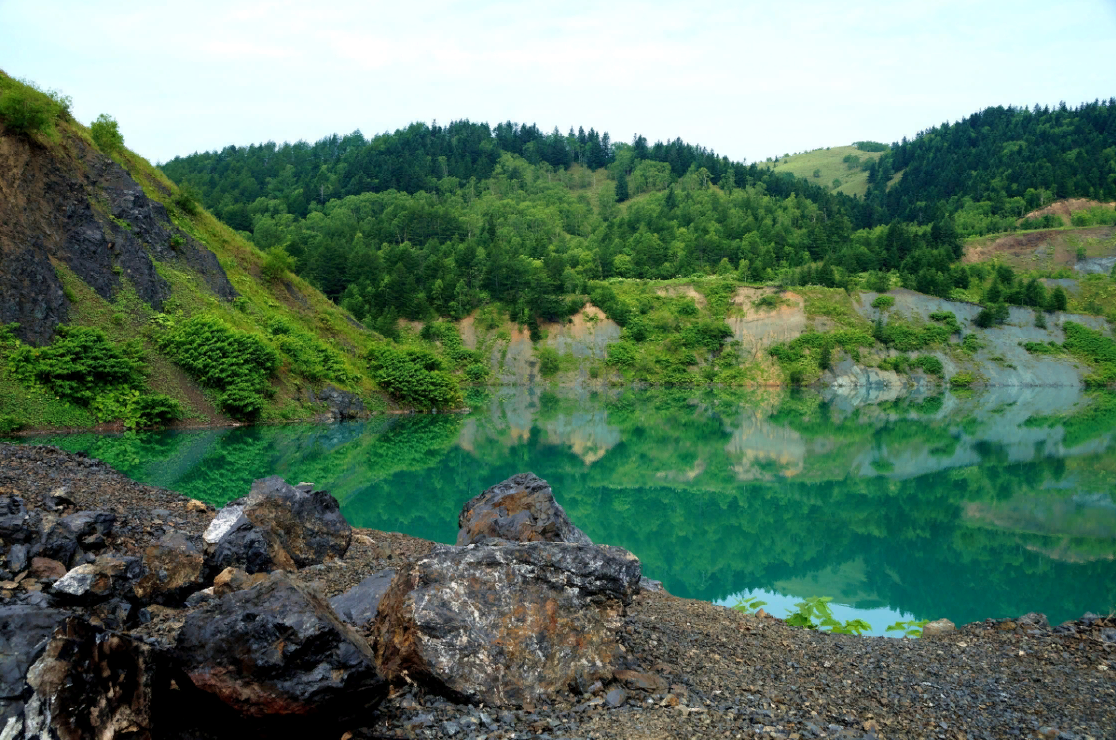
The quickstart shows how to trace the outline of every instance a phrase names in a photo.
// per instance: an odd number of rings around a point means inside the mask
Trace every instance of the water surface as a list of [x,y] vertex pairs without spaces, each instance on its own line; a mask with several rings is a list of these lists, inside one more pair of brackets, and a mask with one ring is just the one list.
[[531,471],[547,479],[574,522],[596,542],[620,545],[640,556],[647,576],[662,580],[671,594],[732,604],[742,594],[760,594],[775,615],[803,596],[833,596],[844,618],[864,617],[878,635],[895,618],[947,618],[959,623],[1042,610],[1055,622],[1116,606],[1116,397],[1052,388],[1011,389],[875,403],[819,395],[696,390],[590,392],[517,388],[477,396],[472,415],[380,417],[368,422],[118,435],[76,435],[34,439],[97,456],[133,478],[220,505],[247,492],[253,479],[273,474],[330,488],[352,524],[453,543],[459,506],[478,492],[518,472]]

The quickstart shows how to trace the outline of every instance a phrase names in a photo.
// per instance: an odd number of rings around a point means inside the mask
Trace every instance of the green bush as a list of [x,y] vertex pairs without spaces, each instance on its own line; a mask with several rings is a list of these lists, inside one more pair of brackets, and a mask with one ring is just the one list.
[[112,343],[99,328],[58,326],[57,337],[51,345],[39,348],[22,345],[9,352],[8,364],[13,376],[25,384],[40,385],[48,389],[62,400],[88,407],[98,395],[117,388],[137,388],[144,384],[143,353],[137,341],[118,346]]
[[197,190],[192,186],[188,184],[182,184],[178,189],[172,200],[173,204],[184,213],[192,216],[198,213],[200,208],[198,204],[200,196]]
[[894,305],[895,301],[894,297],[889,295],[881,295],[872,301],[872,307],[876,309],[883,310],[889,309]]
[[536,353],[539,363],[539,372],[542,377],[552,377],[560,370],[560,358],[557,350],[551,347],[544,346],[537,348]]
[[1032,354],[1047,354],[1049,355],[1060,354],[1065,350],[1055,342],[1043,343],[1045,342],[1025,342],[1022,345],[1026,351]]
[[942,362],[936,357],[929,355],[923,355],[913,360],[912,364],[922,368],[928,375],[941,376],[944,370]]
[[13,133],[26,136],[42,133],[51,133],[54,120],[69,113],[71,102],[70,98],[55,91],[43,91],[28,81],[9,81],[7,88],[0,97],[0,117],[3,121],[6,129]]
[[173,360],[203,386],[219,391],[219,402],[226,412],[237,418],[252,419],[264,409],[266,397],[271,395],[270,380],[280,365],[280,355],[261,338],[253,334],[231,328],[217,317],[203,314],[191,318],[159,338],[159,346]]
[[105,154],[111,154],[122,150],[124,146],[124,140],[116,120],[107,114],[101,114],[90,126],[91,135],[96,146]]
[[934,324],[918,328],[899,321],[893,321],[885,325],[877,324],[875,331],[875,338],[882,343],[899,351],[915,351],[936,345],[947,343],[952,332],[949,327]]
[[488,367],[484,364],[479,362],[468,365],[464,372],[465,378],[471,382],[477,383],[485,381],[489,373]]
[[950,378],[950,386],[956,388],[967,388],[972,386],[976,379],[971,373],[965,372],[958,372]]
[[1096,372],[1085,379],[1086,384],[1093,386],[1104,386],[1116,383],[1116,342],[1100,333],[1075,322],[1066,322],[1063,327],[1066,337],[1063,346],[1069,352],[1094,366]]
[[608,348],[607,353],[606,364],[617,367],[630,367],[635,364],[637,357],[637,351],[633,345],[627,342],[622,341],[611,344]]
[[381,388],[399,402],[420,410],[459,408],[464,402],[456,379],[447,372],[445,362],[430,350],[411,348],[402,348],[382,343],[370,349],[368,355],[369,366],[373,378]]
[[723,346],[724,340],[732,336],[732,330],[724,321],[708,320],[701,320],[685,328],[682,332],[681,337],[683,346],[693,349],[702,348],[712,353]]
[[132,422],[132,426],[147,429],[158,428],[166,425],[171,422],[182,418],[183,414],[182,408],[178,401],[164,394],[145,394],[137,397],[131,407],[128,421]]
[[264,261],[261,266],[261,274],[266,280],[273,281],[286,277],[288,273],[294,272],[297,260],[285,251],[283,247],[277,246],[268,250]]
[[1002,325],[1009,317],[1009,309],[1007,305],[1003,303],[996,303],[989,307],[982,308],[974,320],[974,324],[981,328],[989,328],[995,325]]
[[0,417],[0,436],[10,435],[22,429],[25,424],[13,415],[3,413]]
[[175,420],[182,418],[182,408],[176,400],[163,394],[143,394],[139,389],[116,389],[97,396],[89,407],[96,421],[103,422],[121,420],[127,429],[152,429],[159,428]]
[[949,311],[937,311],[929,314],[929,318],[933,321],[944,324],[949,329],[951,333],[960,333],[961,327],[954,313]]
[[267,328],[282,353],[289,359],[292,372],[312,382],[328,380],[344,383],[354,380],[347,370],[340,354],[317,337],[297,327],[281,317],[277,317],[270,320]]

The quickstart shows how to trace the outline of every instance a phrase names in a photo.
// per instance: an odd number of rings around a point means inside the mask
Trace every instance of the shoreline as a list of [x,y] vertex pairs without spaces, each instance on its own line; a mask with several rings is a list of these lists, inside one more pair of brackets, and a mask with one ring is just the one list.
[[[620,626],[621,667],[639,676],[607,685],[608,692],[562,696],[550,703],[503,709],[468,706],[405,684],[396,687],[376,712],[348,728],[353,737],[482,737],[492,740],[533,737],[655,738],[762,734],[794,740],[819,737],[869,738],[944,737],[1057,737],[1080,740],[1111,737],[1116,728],[1116,620],[1082,620],[1057,628],[1018,619],[976,621],[941,637],[918,640],[834,635],[789,627],[779,618],[750,615],[715,604],[646,591],[635,597]],[[191,511],[187,498],[170,491],[136,483],[101,462],[50,447],[0,444],[0,495],[16,493],[32,504],[62,487],[81,509],[114,509],[129,533],[113,545],[125,552],[141,552],[172,528],[197,538],[215,513]],[[435,543],[396,533],[355,529],[351,549],[342,559],[290,573],[292,578],[328,597],[340,594],[371,573],[410,562],[428,553]],[[163,627],[178,618],[176,610],[160,607],[136,634],[156,641]]]

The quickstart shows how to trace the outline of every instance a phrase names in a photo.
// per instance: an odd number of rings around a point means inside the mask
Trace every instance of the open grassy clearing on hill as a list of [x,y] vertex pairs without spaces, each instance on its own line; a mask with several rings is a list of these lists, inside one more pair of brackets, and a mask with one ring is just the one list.
[[[813,150],[781,158],[777,161],[766,164],[777,172],[784,172],[795,176],[809,179],[815,183],[848,195],[863,197],[868,189],[868,173],[860,166],[879,158],[881,152],[864,152],[853,146],[840,146]],[[846,157],[857,157],[855,165],[844,161]],[[833,188],[834,180],[840,180],[840,186]],[[819,171],[819,177],[814,177],[815,171]]]

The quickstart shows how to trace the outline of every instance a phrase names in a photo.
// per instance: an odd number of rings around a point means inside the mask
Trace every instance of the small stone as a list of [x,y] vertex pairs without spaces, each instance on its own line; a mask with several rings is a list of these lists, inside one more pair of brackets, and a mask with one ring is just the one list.
[[667,681],[658,675],[629,670],[616,670],[614,674],[615,679],[628,689],[645,691],[651,693],[661,693],[666,691],[668,687]]
[[447,721],[442,724],[442,730],[445,735],[451,737],[455,736],[460,731],[460,727],[455,722]]
[[927,623],[922,630],[922,638],[928,638],[941,637],[955,632],[955,624],[949,620],[944,618]]
[[680,701],[676,695],[672,694],[668,694],[662,701],[660,705],[666,707],[675,707],[679,705]]
[[623,705],[627,700],[628,696],[626,690],[619,688],[614,688],[606,694],[605,701],[610,707],[617,708]]
[[1007,621],[1001,622],[996,625],[996,629],[1000,631],[1012,631],[1017,629],[1017,625],[1014,621],[1008,620]]
[[214,578],[214,582],[212,588],[214,596],[220,597],[232,593],[250,588],[268,578],[266,573],[247,574],[245,571],[229,566]]
[[33,578],[53,581],[62,578],[67,572],[65,565],[58,561],[50,558],[40,557],[32,558],[28,572],[29,576]]
[[194,513],[208,513],[208,506],[204,503],[196,499],[192,499],[187,502],[186,511]]

